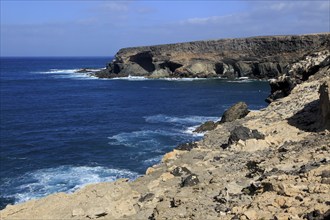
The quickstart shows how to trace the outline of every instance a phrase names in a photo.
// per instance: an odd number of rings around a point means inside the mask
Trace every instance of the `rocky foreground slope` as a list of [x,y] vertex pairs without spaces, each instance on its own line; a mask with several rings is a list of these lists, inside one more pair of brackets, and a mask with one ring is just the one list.
[[246,77],[261,79],[275,78],[280,75],[288,73],[289,65],[299,60],[305,55],[313,51],[323,50],[330,47],[330,33],[325,33],[321,34],[257,37],[233,39],[226,39],[202,41],[152,46],[126,48],[119,50],[112,62],[108,64],[106,69],[96,73],[96,76],[103,78],[121,77],[130,75],[135,76],[144,76],[152,78],[173,77],[198,77],[202,78],[219,77],[229,78]]
[[[121,179],[113,182],[90,185],[71,194],[60,193],[14,206],[10,205],[0,212],[1,219],[194,219],[314,219],[330,219],[330,64],[319,67],[315,73],[293,88],[288,96],[273,102],[265,109],[250,112],[243,118],[216,123],[213,130],[209,131],[201,141],[181,145],[164,156],[161,163],[149,168],[144,175],[131,182],[126,179]],[[306,57],[296,64],[303,63],[305,68],[310,68],[313,60]],[[320,56],[330,51],[320,51],[314,56]]]

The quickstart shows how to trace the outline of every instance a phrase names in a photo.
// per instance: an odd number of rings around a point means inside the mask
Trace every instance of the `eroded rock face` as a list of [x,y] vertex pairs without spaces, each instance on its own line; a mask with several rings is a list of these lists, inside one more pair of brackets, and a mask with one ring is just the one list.
[[309,79],[309,77],[315,74],[321,69],[326,67],[330,67],[330,52],[328,49],[322,51],[310,53],[297,62],[293,63],[289,65],[287,73],[281,75],[276,79],[270,81],[271,91],[271,95],[265,100],[269,103],[283,97],[288,96],[294,87],[299,84]]
[[156,78],[169,77],[197,77],[201,78],[216,77],[234,78],[241,77],[247,77],[260,79],[275,78],[282,74],[288,73],[288,66],[294,63],[300,58],[313,51],[318,51],[330,47],[330,33],[321,34],[294,36],[255,37],[247,38],[214,40],[151,46],[127,48],[119,50],[112,62],[108,64],[106,69],[99,72],[96,76],[104,78],[118,77],[131,75],[134,76],[143,76]]
[[320,126],[323,128],[330,129],[330,80],[328,80],[321,85],[319,90],[320,96]]

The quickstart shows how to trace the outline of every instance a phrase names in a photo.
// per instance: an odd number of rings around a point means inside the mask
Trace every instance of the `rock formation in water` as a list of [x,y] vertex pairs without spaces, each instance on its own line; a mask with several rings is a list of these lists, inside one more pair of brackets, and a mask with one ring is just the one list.
[[256,37],[235,39],[228,39],[201,41],[162,45],[127,48],[121,49],[116,55],[114,60],[107,65],[106,69],[97,73],[96,76],[103,78],[107,78],[129,76],[143,76],[152,78],[173,77],[197,77],[201,78],[218,77],[230,78],[245,77],[260,79],[264,79],[275,78],[282,74],[287,74],[291,64],[296,62],[306,55],[312,52],[323,50],[330,47],[330,33],[306,35]]

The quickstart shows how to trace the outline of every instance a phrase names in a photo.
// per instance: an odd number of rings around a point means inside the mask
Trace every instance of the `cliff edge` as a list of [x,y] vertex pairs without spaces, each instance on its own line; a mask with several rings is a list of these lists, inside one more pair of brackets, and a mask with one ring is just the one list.
[[246,38],[201,41],[182,43],[128,48],[120,49],[116,55],[114,60],[107,65],[106,69],[96,73],[96,76],[103,78],[108,78],[128,76],[143,76],[152,78],[175,77],[190,77],[207,78],[216,77],[231,78],[246,77],[260,79],[266,79],[275,78],[282,74],[288,73],[289,65],[299,60],[308,53],[322,50],[330,48],[330,33],[323,33],[321,34],[278,36],[254,37]]

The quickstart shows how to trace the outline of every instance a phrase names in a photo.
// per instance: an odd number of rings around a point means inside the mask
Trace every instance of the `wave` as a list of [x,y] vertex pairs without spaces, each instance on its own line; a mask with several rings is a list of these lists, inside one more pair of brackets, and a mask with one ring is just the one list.
[[184,133],[191,135],[195,137],[203,137],[205,133],[198,133],[193,131],[197,130],[195,129],[199,127],[199,125],[195,125],[197,126],[192,126],[187,128],[187,129],[184,130]]
[[140,147],[141,145],[145,148],[144,149],[156,147],[159,147],[160,143],[160,139],[163,137],[173,137],[179,135],[179,132],[164,130],[140,130],[142,131],[124,132],[107,138],[110,139],[109,145],[123,145],[127,147]]
[[178,117],[176,116],[170,116],[162,114],[160,114],[156,115],[148,116],[144,117],[146,122],[151,123],[169,123],[185,125],[195,125],[200,124],[207,121],[215,121],[220,119],[218,117],[202,116],[194,116],[194,115]]
[[11,187],[15,193],[3,195],[6,198],[15,198],[15,202],[18,203],[24,202],[29,200],[43,197],[56,192],[63,192],[70,193],[75,191],[88,184],[94,183],[114,181],[119,178],[125,178],[134,179],[138,177],[138,173],[133,172],[121,169],[112,169],[100,166],[93,167],[83,166],[73,167],[75,166],[59,166],[61,167],[43,169],[28,173],[18,178],[4,180],[3,184],[1,184],[3,189],[7,186]]
[[97,77],[92,75],[91,73],[98,71],[100,69],[87,69],[90,71],[86,72],[82,72],[84,73],[77,72],[82,69],[52,69],[45,71],[37,72],[35,73],[44,74],[49,74],[53,76],[51,77],[58,78],[62,78],[77,79],[81,80],[82,79],[98,79]]
[[137,81],[148,81],[152,80],[157,81],[183,81],[189,82],[194,81],[218,79],[219,78],[169,78],[171,77],[163,78],[151,78],[143,76],[132,76],[130,75],[126,77],[120,77],[108,78],[111,80],[120,80]]
[[163,153],[162,155],[159,155],[155,157],[148,159],[144,160],[143,163],[144,165],[151,166],[160,162],[162,157],[163,157]]
[[120,77],[108,78],[111,80],[121,80],[136,81],[142,81],[151,80],[153,79],[142,76],[132,76],[130,75],[126,77]]

